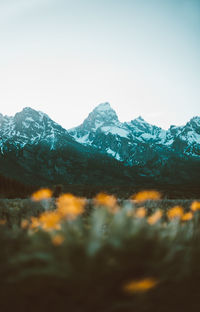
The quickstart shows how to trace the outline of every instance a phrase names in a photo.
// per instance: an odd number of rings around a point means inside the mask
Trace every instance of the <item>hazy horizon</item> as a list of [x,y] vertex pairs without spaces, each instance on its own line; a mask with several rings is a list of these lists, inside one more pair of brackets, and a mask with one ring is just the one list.
[[196,0],[120,0],[77,0],[73,2],[68,0],[0,0],[0,36],[1,40],[0,63],[0,98],[1,106],[0,113],[12,115],[28,106],[46,113],[55,121],[67,129],[74,127],[80,124],[97,105],[103,102],[109,102],[118,115],[120,121],[128,121],[141,115],[146,121],[166,129],[171,125],[183,125],[194,116],[200,116],[200,61],[199,57],[200,43],[200,2]]

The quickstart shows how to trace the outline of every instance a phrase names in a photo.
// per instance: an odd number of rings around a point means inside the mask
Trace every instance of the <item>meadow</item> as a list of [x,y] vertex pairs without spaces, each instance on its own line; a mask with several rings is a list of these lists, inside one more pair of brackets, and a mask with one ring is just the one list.
[[159,193],[155,191],[145,191],[135,194],[128,200],[120,200],[111,195],[100,193],[94,198],[89,200],[69,194],[62,194],[57,198],[52,198],[52,192],[48,189],[43,189],[36,192],[28,199],[0,199],[0,299],[1,311],[57,311],[84,312],[88,311],[107,312],[134,312],[157,311],[161,312],[176,311],[200,311],[200,200],[177,200],[161,199]]

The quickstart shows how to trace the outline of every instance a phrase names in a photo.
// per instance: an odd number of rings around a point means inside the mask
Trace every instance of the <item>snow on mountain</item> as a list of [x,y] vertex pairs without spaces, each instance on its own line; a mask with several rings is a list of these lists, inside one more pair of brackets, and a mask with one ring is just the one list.
[[95,108],[84,121],[81,125],[68,131],[71,136],[78,142],[87,146],[94,146],[103,152],[111,155],[117,159],[125,162],[129,164],[139,163],[149,161],[154,158],[156,153],[162,153],[166,154],[172,152],[178,152],[187,156],[200,157],[200,117],[193,117],[185,126],[179,127],[171,126],[169,130],[163,130],[162,128],[152,125],[147,122],[140,116],[128,122],[121,123],[118,118],[116,113],[112,108],[109,103],[102,103]]
[[81,126],[82,130],[86,130],[90,129],[95,130],[103,126],[104,125],[116,124],[120,122],[119,121],[116,112],[111,108],[110,104],[106,102],[99,105],[90,113]]
[[45,113],[26,107],[20,112],[15,114],[15,116],[0,116],[0,146],[2,154],[7,144],[17,147],[15,148],[21,148],[28,144],[33,144],[43,141],[50,146],[51,149],[54,149],[57,141],[58,137],[62,136],[66,138],[71,139],[66,130],[49,118]]
[[133,185],[156,182],[164,185],[176,183],[188,185],[192,180],[194,185],[198,185],[199,181],[200,146],[200,117],[194,117],[184,126],[179,127],[171,126],[167,131],[148,123],[141,116],[128,122],[121,123],[109,103],[104,103],[97,106],[89,115],[80,126],[67,131],[51,119],[45,113],[26,107],[20,112],[11,117],[0,114],[0,165],[1,173],[30,184],[42,185],[66,183],[73,186],[79,183],[85,185],[108,185]]
[[67,142],[77,142],[84,146],[90,146],[94,147],[98,150],[130,165],[136,164],[143,165],[156,159],[161,159],[166,162],[170,154],[175,153],[181,156],[200,158],[200,117],[194,117],[183,126],[171,126],[168,130],[164,130],[147,122],[140,116],[128,122],[120,122],[116,113],[108,102],[98,105],[79,126],[67,131],[48,117],[45,113],[26,107],[20,112],[11,117],[0,114],[0,150],[3,155],[5,149],[10,149],[14,148],[18,149],[22,148],[26,145],[33,145],[41,142],[48,146],[51,150],[55,150],[58,146],[62,146]]
[[114,135],[118,135],[118,136],[127,138],[129,134],[129,133],[126,129],[122,129],[124,128],[119,126],[115,125],[117,126],[105,126],[101,127],[101,131],[105,133],[105,134],[109,134],[110,133]]

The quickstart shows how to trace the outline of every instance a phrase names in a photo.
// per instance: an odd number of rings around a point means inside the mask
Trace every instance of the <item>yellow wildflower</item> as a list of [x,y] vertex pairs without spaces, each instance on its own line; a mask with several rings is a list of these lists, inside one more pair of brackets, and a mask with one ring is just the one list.
[[131,294],[138,293],[142,293],[147,291],[155,287],[158,283],[158,281],[153,278],[148,278],[144,279],[136,281],[134,280],[126,284],[123,288],[123,290],[127,293]]
[[139,192],[131,197],[134,200],[138,201],[155,200],[159,200],[161,198],[161,194],[157,191],[151,190],[145,190],[147,191],[143,191]]
[[181,218],[183,216],[184,212],[182,207],[177,205],[178,206],[175,206],[168,210],[167,215],[170,220],[174,219],[175,218]]
[[39,227],[41,225],[38,218],[34,217],[31,217],[31,222],[30,227],[31,229],[35,229]]
[[146,215],[146,209],[143,207],[138,208],[135,212],[135,217],[138,218],[144,218]]
[[55,211],[50,211],[52,212],[45,212],[39,216],[39,221],[41,225],[44,230],[49,230],[56,229],[56,230],[60,229],[60,219],[61,219],[59,214]]
[[31,199],[34,201],[40,201],[46,199],[51,198],[52,194],[52,191],[51,190],[47,188],[42,188],[44,189],[41,189],[37,191],[32,194]]
[[192,202],[191,206],[191,210],[194,211],[200,210],[200,202],[199,201],[196,201]]
[[78,215],[82,214],[84,210],[85,200],[86,199],[75,197],[74,195],[70,194],[64,194],[60,196],[57,201],[57,206],[58,212],[62,217],[66,217],[72,219],[73,219]]
[[62,235],[58,234],[56,236],[55,234],[52,238],[52,243],[56,246],[61,245],[63,243],[64,239],[64,237]]
[[149,217],[148,216],[147,222],[151,225],[152,225],[159,221],[161,218],[163,214],[161,210],[160,209],[158,210],[153,214]]
[[108,207],[110,212],[112,213],[116,213],[119,209],[117,205],[117,201],[115,197],[116,196],[106,194],[104,193],[99,193],[95,198],[95,202],[97,205],[101,205],[106,206]]
[[25,229],[28,228],[29,224],[29,221],[25,219],[21,221],[21,228]]
[[192,212],[188,212],[184,214],[183,215],[181,218],[182,221],[187,221],[192,219],[193,217],[193,213]]

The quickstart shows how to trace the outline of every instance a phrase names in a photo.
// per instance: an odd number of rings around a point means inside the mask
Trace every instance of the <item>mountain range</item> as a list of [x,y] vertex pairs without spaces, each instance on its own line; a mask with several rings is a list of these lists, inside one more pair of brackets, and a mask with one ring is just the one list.
[[183,126],[171,126],[167,131],[146,122],[141,116],[128,122],[120,122],[116,113],[108,103],[102,103],[92,111],[80,126],[67,130],[60,126],[44,113],[28,107],[11,117],[0,114],[0,174],[4,175],[27,184],[36,186],[62,184],[67,185],[70,190],[76,188],[85,188],[88,192],[93,189],[104,190],[114,189],[118,190],[138,188],[160,188],[180,189],[184,192],[198,189],[200,185],[200,117],[194,117]]
[[111,107],[109,103],[102,103],[93,110],[80,126],[70,130],[68,132],[76,141],[86,146],[93,146],[104,152],[109,154],[116,158],[117,160],[122,161],[130,165],[139,164],[145,165],[148,160],[152,160],[157,151],[162,152],[163,156],[165,154],[177,152],[182,156],[195,157],[200,158],[200,117],[193,117],[186,125],[177,127],[172,125],[168,130],[164,130],[154,125],[148,124],[141,116],[128,122],[121,123],[118,118],[116,112]]

